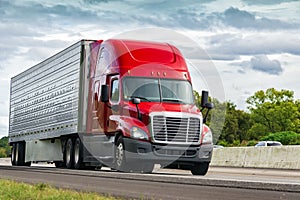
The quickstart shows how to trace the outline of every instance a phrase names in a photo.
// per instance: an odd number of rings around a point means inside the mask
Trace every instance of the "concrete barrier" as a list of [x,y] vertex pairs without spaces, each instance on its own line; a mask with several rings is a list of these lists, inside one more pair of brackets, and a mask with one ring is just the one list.
[[300,169],[300,145],[298,146],[291,146],[269,147],[231,147],[214,149],[211,166],[234,167],[264,168],[285,169]]

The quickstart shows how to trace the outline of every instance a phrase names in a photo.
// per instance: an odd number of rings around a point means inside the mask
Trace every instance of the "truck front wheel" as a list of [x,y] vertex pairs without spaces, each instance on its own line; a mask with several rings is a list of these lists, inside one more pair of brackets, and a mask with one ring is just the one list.
[[114,160],[115,158],[114,164],[115,162],[115,168],[120,171],[125,171],[123,172],[129,171],[128,166],[128,164],[126,162],[125,149],[124,145],[123,138],[124,137],[120,136],[117,141],[115,147],[115,153]]
[[209,162],[204,162],[202,163],[196,163],[193,167],[192,165],[191,172],[194,175],[202,175],[202,176],[206,175],[207,172],[209,167]]

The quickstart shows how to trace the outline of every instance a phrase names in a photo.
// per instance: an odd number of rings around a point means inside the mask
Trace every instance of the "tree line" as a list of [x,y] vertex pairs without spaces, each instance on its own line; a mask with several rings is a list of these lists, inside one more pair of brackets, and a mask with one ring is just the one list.
[[[208,122],[214,135],[214,143],[225,146],[253,146],[257,141],[264,140],[275,140],[280,142],[285,145],[295,145],[300,144],[300,100],[294,98],[294,92],[289,90],[281,89],[283,90],[277,90],[273,88],[270,88],[264,91],[260,90],[256,92],[246,100],[248,110],[246,111],[237,109],[237,106],[233,103],[229,101],[225,102],[221,102],[214,98],[209,99],[216,105],[209,115]],[[195,91],[196,102],[199,107],[201,96]],[[220,115],[223,115],[224,119],[222,122]]]
[[8,137],[2,137],[0,140],[0,158],[7,157],[10,155],[11,149],[9,145],[8,144]]

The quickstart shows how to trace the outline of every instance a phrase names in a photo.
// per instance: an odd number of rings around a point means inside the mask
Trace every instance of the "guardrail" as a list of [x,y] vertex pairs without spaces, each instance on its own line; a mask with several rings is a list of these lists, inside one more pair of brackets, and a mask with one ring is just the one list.
[[296,145],[294,146],[267,147],[234,147],[220,148],[214,149],[213,155],[211,163],[211,166],[234,167],[264,168],[285,169],[300,169],[300,145]]

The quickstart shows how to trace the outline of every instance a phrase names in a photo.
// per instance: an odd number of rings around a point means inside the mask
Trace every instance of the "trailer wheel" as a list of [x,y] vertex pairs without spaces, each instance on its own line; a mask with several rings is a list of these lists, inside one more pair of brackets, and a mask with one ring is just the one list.
[[83,167],[83,150],[82,143],[79,137],[75,139],[74,146],[73,150],[74,150],[73,154],[74,162],[74,168],[77,169],[82,169]]
[[14,143],[12,144],[11,153],[11,162],[12,166],[15,166],[16,164],[16,144]]
[[73,142],[71,138],[69,138],[66,143],[65,150],[65,154],[64,158],[65,164],[68,169],[72,169],[73,167]]
[[193,166],[192,165],[191,172],[194,175],[199,175],[203,176],[206,175],[207,172],[209,167],[209,162],[204,162],[202,163],[198,163]]
[[123,137],[121,136],[120,136],[117,141],[115,147],[115,157],[114,155],[115,162],[114,160],[115,167],[118,171],[122,171],[126,172],[129,171],[128,166],[128,164],[126,162],[125,149],[123,141]]
[[19,144],[17,143],[15,143],[15,157],[14,155],[15,161],[15,165],[18,166],[20,161],[18,160],[20,160],[19,157]]
[[30,166],[31,164],[31,162],[25,162],[25,149],[26,151],[25,147],[26,143],[24,142],[13,143],[12,154],[11,158],[12,160],[12,165],[21,166]]
[[19,142],[16,144],[16,161],[15,161],[17,166],[23,166],[25,164],[24,159],[25,159],[25,155],[23,149],[24,149],[22,144],[24,144]]

